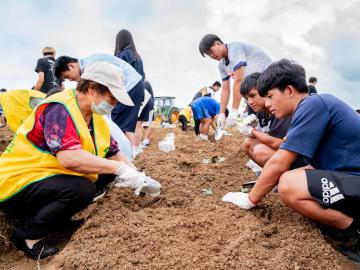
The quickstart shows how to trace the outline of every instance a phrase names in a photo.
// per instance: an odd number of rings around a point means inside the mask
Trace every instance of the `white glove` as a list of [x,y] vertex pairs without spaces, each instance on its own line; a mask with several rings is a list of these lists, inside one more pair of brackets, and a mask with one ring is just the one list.
[[225,115],[224,113],[220,113],[218,116],[217,123],[217,128],[224,128],[225,126]]
[[256,206],[256,204],[252,203],[249,198],[249,194],[248,193],[238,192],[228,192],[222,199],[222,201],[226,202],[230,202],[240,207],[240,208],[248,210]]
[[237,109],[231,108],[233,109],[230,109],[226,124],[227,127],[234,127],[236,125],[236,121],[238,116],[238,109]]
[[239,125],[238,128],[239,132],[243,135],[247,137],[254,137],[252,133],[254,129],[252,126],[248,125]]
[[145,193],[154,196],[156,196],[160,194],[161,185],[156,181],[147,176],[143,173],[138,172],[137,170],[127,165],[123,161],[118,169],[115,173],[117,176],[115,180],[115,187],[129,187],[135,190],[134,191],[135,195],[139,195],[141,193]]
[[200,139],[203,140],[208,140],[208,135],[207,135],[200,133],[199,136]]
[[248,116],[242,121],[242,125],[249,125],[255,128],[256,127],[259,125],[259,121],[256,115],[254,114],[252,114]]
[[214,137],[216,141],[220,140],[222,137],[224,133],[220,127],[216,129],[215,135]]

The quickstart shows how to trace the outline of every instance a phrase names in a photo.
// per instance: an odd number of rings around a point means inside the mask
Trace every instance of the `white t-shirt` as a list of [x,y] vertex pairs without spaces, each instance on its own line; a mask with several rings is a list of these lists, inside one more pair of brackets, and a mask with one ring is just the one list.
[[223,81],[227,80],[232,77],[235,71],[242,66],[244,67],[244,77],[255,72],[262,72],[273,62],[270,58],[264,51],[257,47],[251,45],[238,42],[234,42],[232,43],[226,44],[228,51],[228,64],[223,57],[219,62],[218,67]]

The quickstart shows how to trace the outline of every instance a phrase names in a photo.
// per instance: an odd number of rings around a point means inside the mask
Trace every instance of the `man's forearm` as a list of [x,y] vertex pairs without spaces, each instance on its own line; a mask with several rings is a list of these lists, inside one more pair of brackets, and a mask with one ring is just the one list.
[[282,142],[282,140],[278,138],[271,136],[261,131],[255,129],[252,131],[252,135],[262,143],[275,150],[279,149],[280,146]]
[[40,80],[38,80],[35,85],[34,90],[40,90],[42,86],[44,81]]
[[235,80],[233,86],[233,99],[232,108],[237,109],[239,108],[241,97],[240,90],[241,82],[243,82],[239,80]]
[[288,170],[288,166],[275,158],[271,158],[265,165],[260,176],[259,177],[254,187],[249,194],[252,201],[257,203],[258,202],[268,193],[272,190],[273,187],[277,185],[278,182],[281,175]]
[[230,95],[230,88],[226,87],[223,87],[221,94],[220,112],[221,113],[225,113],[228,103]]

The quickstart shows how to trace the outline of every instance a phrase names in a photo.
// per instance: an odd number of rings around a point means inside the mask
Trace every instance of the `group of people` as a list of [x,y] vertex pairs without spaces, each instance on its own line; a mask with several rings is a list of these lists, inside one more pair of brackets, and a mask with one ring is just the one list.
[[[46,238],[49,232],[67,229],[73,229],[82,224],[83,220],[73,220],[72,216],[103,196],[109,184],[114,182],[116,187],[127,187],[134,190],[135,195],[146,194],[153,196],[159,195],[161,190],[160,183],[138,170],[131,161],[136,150],[132,151],[130,156],[125,154],[124,140],[129,140],[132,150],[140,146],[141,131],[142,123],[152,121],[153,95],[149,82],[145,87],[145,75],[142,60],[137,52],[130,32],[122,29],[116,36],[114,55],[106,54],[95,54],[79,60],[73,57],[61,56],[55,59],[55,49],[46,46],[43,51],[44,57],[38,61],[36,69],[39,77],[33,90],[12,90],[0,95],[0,101],[11,129],[16,132],[13,139],[0,158],[0,209],[22,217],[22,223],[16,226],[11,238],[16,247],[24,251],[26,255],[34,259],[49,257],[58,251],[58,247],[49,244]],[[76,89],[63,90],[62,82],[67,79],[77,82]],[[149,144],[149,122],[144,145]],[[127,136],[119,137],[119,132]]]
[[[123,139],[113,139],[117,128],[125,134],[133,149],[132,154],[141,152],[141,125],[152,120],[153,96],[151,86],[146,86],[143,64],[129,31],[123,29],[117,34],[114,55],[96,54],[80,59],[64,56],[55,59],[55,50],[44,48],[44,60],[38,62],[36,70],[40,75],[34,89],[46,92],[44,85],[56,85],[57,89],[49,91],[17,125],[15,137],[0,158],[0,208],[7,212],[20,214],[24,219],[22,224],[16,227],[11,238],[17,247],[33,258],[42,258],[55,254],[59,249],[47,243],[46,236],[50,231],[77,227],[83,221],[71,219],[73,215],[83,209],[104,192],[104,188],[110,183],[115,182],[115,186],[133,188],[136,195],[145,194],[156,196],[160,193],[161,185],[143,172],[139,172],[130,160],[119,147]],[[285,59],[275,62],[260,48],[240,42],[224,43],[217,35],[209,34],[200,40],[199,49],[202,56],[208,56],[217,61],[222,83],[216,81],[212,85],[197,92],[190,105],[180,112],[179,120],[184,131],[193,114],[195,122],[195,133],[203,140],[207,140],[210,126],[219,133],[227,127],[238,127],[240,133],[246,137],[242,144],[243,151],[263,169],[250,193],[229,192],[221,199],[247,210],[253,208],[270,192],[276,190],[284,203],[301,214],[323,224],[324,232],[331,234],[356,234],[360,226],[360,214],[358,206],[360,199],[360,115],[341,100],[330,94],[316,94],[316,78],[310,78],[311,87],[307,85],[305,69],[295,62]],[[337,248],[344,254],[360,263],[360,245]],[[246,99],[248,115],[238,124],[240,98]],[[61,90],[65,79],[78,82],[75,90]],[[222,87],[221,102],[217,102],[212,96]],[[50,69],[53,77],[52,82],[48,83],[45,75]],[[150,137],[148,133],[142,144],[148,146]],[[232,98],[231,108],[227,110],[230,94]],[[231,90],[230,78],[234,82]]]
[[[199,48],[201,55],[206,56],[218,61],[223,85],[219,115],[217,117],[217,128],[227,126],[233,127],[236,123],[240,96],[247,100],[249,115],[238,126],[240,133],[246,137],[241,147],[250,158],[263,168],[254,186],[249,193],[239,192],[229,192],[221,199],[226,202],[230,202],[246,210],[253,208],[270,192],[277,190],[282,201],[288,206],[299,213],[323,225],[322,231],[330,236],[345,236],[351,234],[358,237],[360,226],[360,214],[359,210],[360,198],[360,115],[343,101],[330,94],[316,94],[315,85],[317,81],[316,77],[311,77],[307,86],[305,70],[301,65],[286,59],[274,62],[260,49],[254,46],[237,42],[224,44],[217,35],[207,34],[200,42]],[[338,250],[356,262],[360,262],[360,243],[353,246],[338,246]],[[233,81],[233,102],[227,120],[224,113],[229,99],[230,89],[230,77]],[[202,110],[206,112],[207,106],[202,102]]]

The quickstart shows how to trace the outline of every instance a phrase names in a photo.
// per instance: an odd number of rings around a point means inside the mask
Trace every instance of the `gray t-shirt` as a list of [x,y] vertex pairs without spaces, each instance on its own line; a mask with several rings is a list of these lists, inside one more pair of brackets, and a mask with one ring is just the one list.
[[264,51],[259,48],[255,46],[238,42],[234,42],[232,43],[226,44],[228,51],[228,57],[227,62],[223,57],[219,62],[218,67],[223,81],[227,80],[233,76],[234,72],[242,66],[244,67],[244,77],[255,72],[262,72],[273,62],[270,58]]

